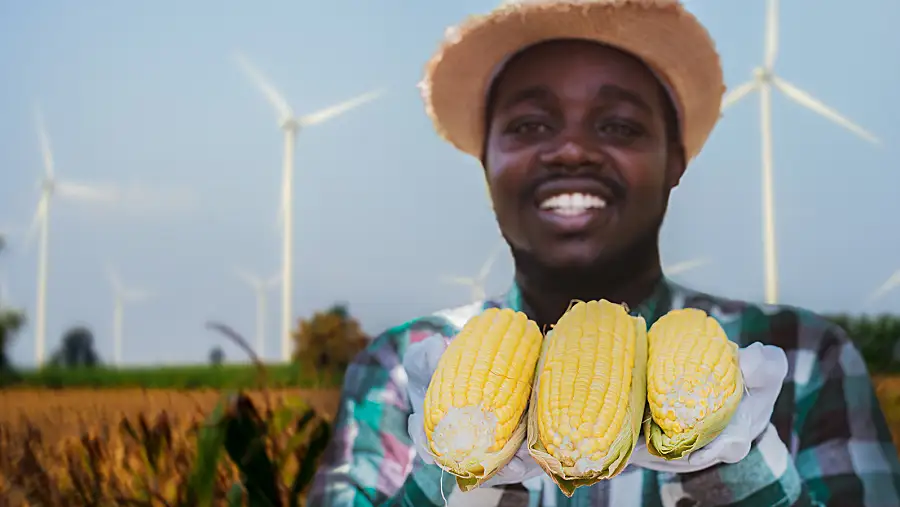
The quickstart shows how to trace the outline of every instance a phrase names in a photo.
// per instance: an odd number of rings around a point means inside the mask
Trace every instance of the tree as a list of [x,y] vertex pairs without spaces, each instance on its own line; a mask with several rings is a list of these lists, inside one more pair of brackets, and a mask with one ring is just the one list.
[[209,361],[211,365],[215,366],[219,366],[224,363],[225,357],[224,352],[221,347],[216,346],[210,350],[209,357]]
[[[0,377],[9,375],[13,373],[12,365],[9,353],[10,346],[15,335],[25,325],[25,316],[21,311],[0,307]],[[2,251],[5,245],[5,240],[2,234],[0,234],[0,251]],[[0,301],[1,304],[6,302]]]
[[50,364],[56,366],[60,366],[68,368],[83,367],[94,367],[100,365],[101,362],[99,356],[94,348],[94,338],[92,332],[87,328],[83,326],[78,326],[68,330],[63,336],[60,348],[51,357]]
[[9,349],[13,338],[16,332],[21,329],[25,322],[24,315],[20,312],[3,308],[0,308],[0,374],[12,371],[12,363],[9,354]]
[[309,320],[300,320],[297,330],[293,334],[295,349],[293,361],[312,365],[318,370],[344,371],[357,353],[365,347],[369,340],[368,336],[364,334],[358,321],[351,316],[346,304],[339,303],[324,311],[315,313]]

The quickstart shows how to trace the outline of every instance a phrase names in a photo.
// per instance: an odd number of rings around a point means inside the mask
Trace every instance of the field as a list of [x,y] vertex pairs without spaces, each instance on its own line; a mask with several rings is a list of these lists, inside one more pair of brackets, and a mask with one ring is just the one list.
[[877,394],[893,436],[894,443],[900,453],[900,376],[878,376],[873,379]]
[[[198,436],[222,398],[222,391],[215,389],[68,388],[60,389],[28,387],[0,390],[0,506],[37,506],[132,505],[180,507],[202,505],[187,495],[196,480],[193,465],[202,461],[204,437]],[[327,426],[337,410],[339,390],[332,388],[288,388],[246,392],[267,427],[271,426],[270,439],[262,446],[273,455],[287,455],[289,459],[277,462],[277,472],[266,473],[277,478],[283,495],[301,498],[315,468],[315,459],[321,453],[323,438],[314,439],[296,423],[311,417],[295,411],[291,417],[280,423],[280,410],[299,398],[321,418],[321,425]],[[246,491],[237,486],[245,472],[234,460],[219,459],[213,467],[208,505],[246,505]],[[874,377],[874,383],[897,446],[900,450],[900,375]],[[268,398],[276,410],[265,414]],[[244,500],[234,504],[235,493]],[[306,435],[299,446],[298,435]]]
[[[328,439],[330,422],[337,409],[338,389],[273,389],[267,392],[247,391],[247,398],[234,398],[222,406],[223,394],[217,390],[131,389],[54,389],[18,388],[0,390],[0,507],[58,507],[132,505],[155,507],[193,507],[201,505],[246,505],[252,492],[240,486],[248,474],[261,473],[271,483],[268,491],[284,499],[278,505],[290,505],[289,498],[301,498],[315,469],[315,463]],[[207,504],[195,496],[206,490]]]
[[[142,413],[151,420],[164,411],[181,419],[201,419],[211,412],[221,397],[221,392],[213,390],[116,389],[10,389],[0,391],[0,424],[13,432],[23,431],[29,423],[41,431],[46,444],[80,435],[84,431],[102,420],[116,423],[124,417],[133,418]],[[304,400],[319,414],[328,419],[332,419],[336,411],[339,397],[338,389],[278,389],[270,392],[273,402],[280,403],[291,397]],[[264,402],[264,395],[258,391],[248,391],[249,396],[261,407]]]

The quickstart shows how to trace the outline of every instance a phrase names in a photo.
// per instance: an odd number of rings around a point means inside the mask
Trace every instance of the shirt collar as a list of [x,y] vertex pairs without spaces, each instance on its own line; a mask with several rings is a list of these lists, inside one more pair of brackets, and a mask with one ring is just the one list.
[[[629,313],[633,316],[639,315],[644,318],[648,326],[673,309],[682,308],[689,291],[666,277],[662,276],[649,296],[635,308],[630,309]],[[513,282],[510,288],[497,302],[501,307],[508,308],[518,311],[524,311],[524,306],[521,291],[517,283]]]

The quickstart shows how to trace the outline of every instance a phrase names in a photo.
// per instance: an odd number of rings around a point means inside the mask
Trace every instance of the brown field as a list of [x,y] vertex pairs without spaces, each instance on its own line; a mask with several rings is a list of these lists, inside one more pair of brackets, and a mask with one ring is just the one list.
[[900,376],[885,376],[873,378],[874,385],[888,424],[891,429],[895,446],[900,450]]
[[[181,419],[190,419],[207,415],[221,398],[221,392],[213,390],[180,391],[172,390],[130,389],[103,389],[99,390],[83,389],[12,389],[0,391],[0,423],[13,433],[24,428],[26,421],[40,429],[46,442],[81,434],[83,429],[101,422],[118,422],[123,416],[134,417],[141,413],[151,418],[164,411]],[[270,391],[273,404],[287,397],[303,399],[323,417],[330,419],[336,414],[339,398],[337,389],[285,389]],[[261,408],[264,401],[263,393],[250,391],[251,397]]]
[[[209,414],[222,395],[216,390],[192,391],[127,389],[120,390],[51,389],[0,390],[0,505],[75,507],[87,505],[120,505],[124,498],[143,498],[142,504],[155,507],[175,504],[152,500],[148,493],[169,499],[181,498],[188,486],[185,480],[197,455],[193,440],[188,436],[199,421]],[[162,432],[172,431],[163,461],[152,471],[143,459],[142,444],[123,434],[119,426],[124,417],[134,422],[142,414],[150,424],[160,414],[166,414]],[[292,389],[270,391],[273,406],[278,407],[285,398],[301,398],[327,419],[333,418],[338,405],[338,391],[334,389]],[[875,388],[893,434],[895,444],[900,450],[900,376],[874,378]],[[225,495],[239,477],[233,464],[223,463],[216,470],[215,505],[224,504]],[[102,483],[95,493],[95,500],[87,501],[78,492],[95,484]],[[250,392],[254,402],[260,409],[266,405],[263,393]],[[293,435],[277,433],[282,445],[291,440]]]
[[[13,433],[21,429],[25,420],[41,429],[46,441],[79,435],[84,427],[90,427],[92,423],[118,421],[123,416],[133,417],[140,413],[153,417],[163,410],[182,419],[192,419],[196,416],[209,413],[220,398],[220,392],[213,390],[180,391],[170,390],[130,389],[119,390],[107,389],[100,390],[78,389],[50,390],[46,389],[0,390],[0,423]],[[880,376],[872,379],[894,437],[895,443],[900,450],[900,376]],[[274,403],[288,397],[298,397],[304,400],[326,418],[332,419],[337,411],[339,391],[335,389],[287,389],[270,391]],[[251,392],[254,401],[261,403],[265,400],[260,392]]]
[[[164,390],[15,389],[0,391],[0,507],[64,507],[136,505],[159,507],[190,504],[191,477],[198,463],[197,430],[223,396],[218,390],[186,391]],[[278,472],[294,478],[304,458],[311,433],[300,434],[292,422],[285,421],[284,431],[270,433],[266,444],[267,454],[290,447],[296,450],[282,455]],[[271,390],[268,395],[273,410],[279,410],[286,398],[302,399],[325,419],[332,419],[337,408],[338,390]],[[213,466],[214,480],[211,493],[215,505],[225,505],[232,486],[240,478],[234,462],[223,460]],[[260,392],[248,392],[253,403],[261,412],[266,406],[267,396]],[[290,495],[290,481],[286,478],[279,494]]]

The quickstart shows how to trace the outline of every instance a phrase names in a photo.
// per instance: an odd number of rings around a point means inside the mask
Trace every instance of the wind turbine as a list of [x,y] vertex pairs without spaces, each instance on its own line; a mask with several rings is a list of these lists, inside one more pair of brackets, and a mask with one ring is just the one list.
[[872,143],[880,142],[875,136],[801,89],[777,76],[774,71],[774,67],[778,51],[778,0],[767,0],[767,15],[764,64],[754,70],[754,77],[749,81],[738,86],[723,99],[721,110],[723,111],[754,91],[758,91],[760,96],[761,124],[763,234],[765,283],[765,301],[769,304],[777,304],[778,294],[778,271],[777,267],[774,208],[771,97],[773,88],[779,91],[796,103],[810,110]]
[[485,283],[490,271],[502,250],[502,243],[491,253],[482,266],[477,276],[473,277],[451,276],[441,276],[442,280],[446,283],[461,285],[470,287],[472,302],[482,301],[487,298]]
[[284,147],[282,177],[282,191],[280,213],[282,229],[282,263],[281,348],[282,358],[286,361],[290,359],[290,344],[293,286],[293,183],[294,153],[297,134],[303,128],[320,124],[373,100],[383,94],[383,90],[374,90],[307,115],[298,117],[282,94],[276,89],[262,73],[258,71],[242,53],[238,52],[234,55],[240,68],[252,80],[275,110],[279,126],[284,131]]
[[900,269],[891,275],[888,279],[871,294],[867,300],[867,303],[872,303],[899,287],[900,287]]
[[275,275],[266,280],[239,269],[235,269],[237,276],[250,286],[254,291],[256,299],[256,354],[261,357],[264,355],[265,334],[266,308],[267,298],[266,294],[267,290],[277,285],[281,279],[281,275]]
[[5,272],[0,271],[0,311],[10,302],[10,297],[8,285],[8,279]]
[[144,291],[126,288],[121,281],[116,271],[112,268],[108,268],[107,271],[109,281],[112,287],[114,302],[113,329],[114,347],[114,364],[119,367],[122,363],[122,354],[123,332],[124,310],[125,303],[143,301],[150,297],[150,293]]
[[672,276],[677,275],[697,268],[707,264],[711,261],[707,258],[699,258],[678,263],[668,266],[664,266],[663,269],[667,276]]
[[44,364],[46,336],[46,302],[48,267],[48,238],[51,202],[54,197],[66,198],[79,201],[104,202],[115,200],[117,196],[113,188],[99,188],[72,182],[58,180],[55,173],[54,161],[49,139],[40,110],[36,110],[37,129],[40,140],[44,169],[42,177],[39,181],[40,195],[35,214],[25,243],[29,244],[33,241],[35,234],[39,235],[37,286],[37,297],[35,313],[35,358],[38,368]]

